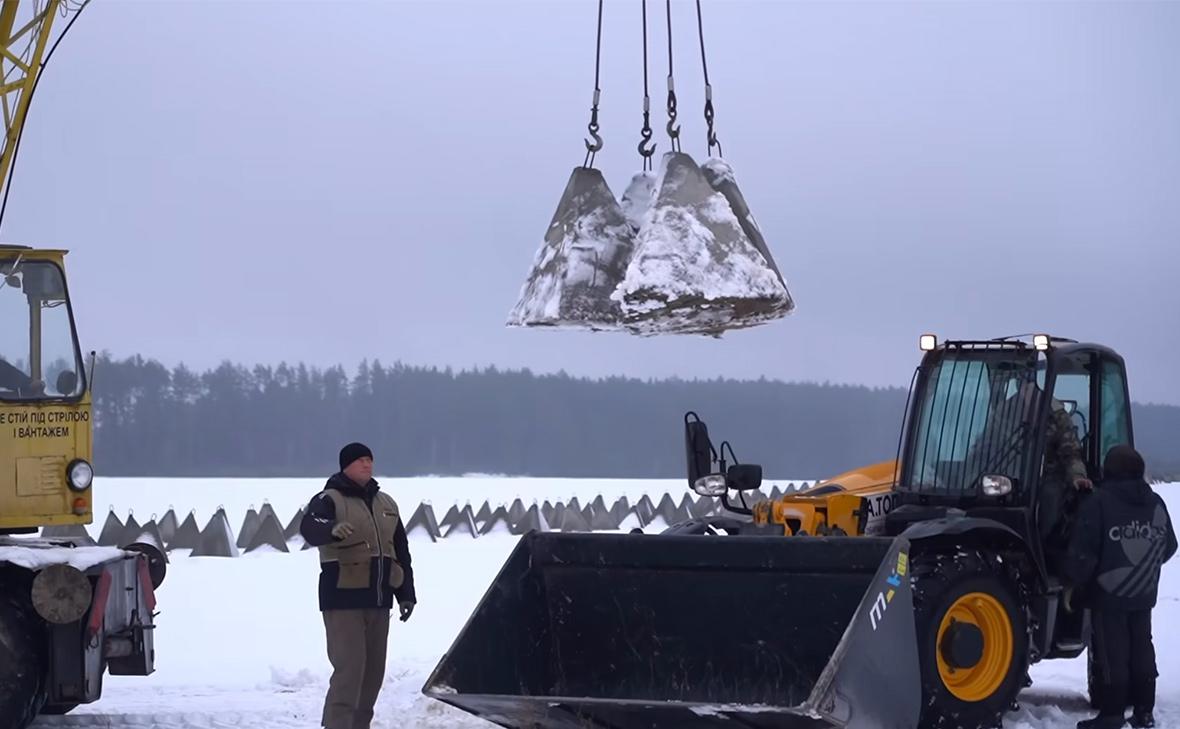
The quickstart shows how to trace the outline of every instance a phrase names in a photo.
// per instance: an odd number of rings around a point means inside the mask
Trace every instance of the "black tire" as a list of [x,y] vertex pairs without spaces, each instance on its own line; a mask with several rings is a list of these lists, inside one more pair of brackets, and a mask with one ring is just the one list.
[[[1018,583],[1008,574],[1004,564],[994,554],[972,550],[955,551],[948,554],[916,554],[911,572],[922,686],[922,711],[918,726],[922,729],[987,729],[1001,726],[1003,714],[1012,708],[1027,675],[1029,652],[1029,623]],[[941,676],[938,663],[939,628],[949,609],[962,597],[972,593],[985,593],[1003,610],[1011,629],[1012,655],[1002,679],[988,696],[967,701],[951,692]]]
[[55,716],[68,714],[80,705],[76,702],[72,703],[58,704],[45,704],[41,711],[41,715],[50,715]]
[[0,729],[25,729],[41,711],[46,697],[47,646],[43,623],[33,610],[30,599],[31,575],[23,570],[0,565]]

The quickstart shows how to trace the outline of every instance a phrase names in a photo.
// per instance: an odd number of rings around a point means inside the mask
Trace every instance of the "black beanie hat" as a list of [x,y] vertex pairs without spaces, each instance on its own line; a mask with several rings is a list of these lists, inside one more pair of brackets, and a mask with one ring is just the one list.
[[374,458],[371,450],[366,446],[360,443],[355,442],[347,445],[340,451],[339,458],[339,465],[341,472],[349,465],[355,461],[363,457]]
[[1145,474],[1145,463],[1141,455],[1129,445],[1122,444],[1112,447],[1107,453],[1104,465],[1104,474],[1107,478],[1116,479],[1143,479]]

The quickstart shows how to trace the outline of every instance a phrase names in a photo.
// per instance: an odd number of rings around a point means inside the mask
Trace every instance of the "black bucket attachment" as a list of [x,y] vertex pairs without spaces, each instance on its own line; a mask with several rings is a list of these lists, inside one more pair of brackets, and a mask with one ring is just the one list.
[[858,537],[808,538],[754,536],[722,537],[627,534],[564,534],[531,532],[523,537],[470,619],[423,688],[423,693],[504,727],[631,729],[717,727],[848,727],[856,729],[913,729],[919,716],[920,685],[905,539]]
[[[752,327],[783,316],[794,307],[781,276],[750,237],[730,202],[737,183],[720,191],[712,186],[703,171],[687,153],[669,152],[662,157],[660,170],[625,275],[612,297],[622,305],[625,327],[633,333],[646,335],[669,333],[720,335],[725,330]],[[643,194],[635,193],[638,202],[628,208],[631,220],[639,219],[635,208],[642,209]],[[637,177],[631,189],[644,190]]]
[[632,253],[634,234],[618,201],[614,196],[599,170],[580,166],[574,168],[517,302],[509,316],[508,325],[600,330],[618,330],[622,314],[618,303],[610,296],[622,279]]

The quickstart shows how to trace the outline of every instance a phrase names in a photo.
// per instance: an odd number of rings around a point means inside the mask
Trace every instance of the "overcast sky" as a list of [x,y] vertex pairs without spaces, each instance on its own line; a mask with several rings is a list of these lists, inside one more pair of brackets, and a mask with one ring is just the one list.
[[[704,2],[705,33],[720,139],[799,307],[789,318],[718,340],[520,330],[504,326],[572,167],[580,163],[593,81],[596,2],[127,2],[95,0],[54,55],[34,99],[2,235],[6,241],[66,247],[83,347],[207,367],[222,360],[356,365],[362,358],[464,367],[494,365],[591,375],[758,377],[905,386],[918,359],[919,334],[977,338],[1040,331],[1111,344],[1127,357],[1135,400],[1180,403],[1176,372],[1180,341],[1180,2],[992,3]],[[600,165],[617,195],[636,168],[642,97],[640,11],[637,2],[607,2],[604,31]],[[704,159],[703,86],[693,4],[672,3],[683,150]],[[660,151],[667,150],[663,109],[667,50],[663,2],[648,5],[654,117]]]

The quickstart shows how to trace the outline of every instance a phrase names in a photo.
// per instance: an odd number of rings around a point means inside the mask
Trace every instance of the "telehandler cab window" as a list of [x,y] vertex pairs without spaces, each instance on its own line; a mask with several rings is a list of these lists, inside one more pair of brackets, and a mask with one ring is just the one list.
[[976,493],[983,475],[1004,475],[1015,480],[1022,475],[1037,402],[1043,390],[1043,370],[1038,373],[1037,356],[1020,350],[948,350],[925,377],[917,404],[914,437],[909,446],[909,478],[900,488],[927,493],[955,496],[964,493]]
[[74,398],[81,395],[84,386],[81,376],[81,360],[77,345],[62,272],[55,263],[10,257],[0,260],[0,400],[36,401]]

